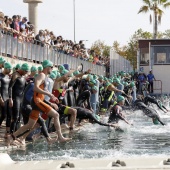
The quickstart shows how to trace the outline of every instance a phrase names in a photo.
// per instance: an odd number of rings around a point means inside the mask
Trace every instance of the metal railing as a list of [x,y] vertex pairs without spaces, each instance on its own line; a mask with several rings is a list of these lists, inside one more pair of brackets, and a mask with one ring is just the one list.
[[155,91],[159,90],[161,93],[162,95],[162,81],[160,80],[154,80],[153,83],[153,90],[155,94]]
[[91,69],[94,74],[106,76],[106,70],[105,66],[96,65],[82,59],[73,57],[69,55],[67,55],[61,52],[58,52],[55,48],[54,50],[53,46],[45,45],[44,46],[35,44],[31,42],[21,42],[16,38],[15,38],[9,34],[2,33],[2,30],[0,30],[0,53],[1,55],[13,58],[18,58],[16,59],[27,61],[36,63],[40,63],[44,60],[47,59],[52,61],[55,65],[56,66],[62,64],[69,64],[70,68],[72,69],[76,69],[78,65],[80,65],[82,62],[84,70]]

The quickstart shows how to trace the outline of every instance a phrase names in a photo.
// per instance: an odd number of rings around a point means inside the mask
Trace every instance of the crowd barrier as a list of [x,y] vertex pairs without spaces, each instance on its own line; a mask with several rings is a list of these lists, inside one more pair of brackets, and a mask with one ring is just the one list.
[[17,58],[17,59],[26,61],[33,62],[41,63],[43,60],[48,59],[52,61],[56,66],[62,64],[69,64],[71,70],[72,69],[76,69],[82,62],[83,66],[83,70],[91,69],[94,74],[106,76],[106,70],[105,66],[96,65],[84,60],[67,55],[54,49],[53,46],[45,45],[46,46],[39,45],[29,42],[21,42],[16,38],[15,38],[9,34],[3,34],[1,29],[0,38],[0,53],[1,55],[13,58]]

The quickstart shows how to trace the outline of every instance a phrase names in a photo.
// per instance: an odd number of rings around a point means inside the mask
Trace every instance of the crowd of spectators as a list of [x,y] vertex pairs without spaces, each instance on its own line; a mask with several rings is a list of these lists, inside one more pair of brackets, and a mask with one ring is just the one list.
[[100,56],[96,55],[94,51],[86,48],[84,44],[84,41],[79,41],[79,43],[75,43],[71,40],[66,40],[61,36],[57,36],[52,32],[54,31],[50,31],[47,29],[43,30],[39,30],[38,34],[36,35],[35,36],[34,29],[34,25],[28,21],[27,17],[22,17],[19,15],[15,15],[11,18],[7,16],[5,16],[1,11],[0,13],[0,28],[3,28],[3,33],[5,33],[14,37],[15,39],[16,37],[20,43],[24,42],[24,41],[51,48],[61,53],[67,54],[67,55],[91,62],[94,64],[100,65],[109,66],[109,59],[108,57]]

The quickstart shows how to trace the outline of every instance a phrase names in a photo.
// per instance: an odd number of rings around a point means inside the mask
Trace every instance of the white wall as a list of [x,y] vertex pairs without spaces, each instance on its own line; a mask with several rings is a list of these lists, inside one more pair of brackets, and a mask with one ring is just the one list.
[[162,92],[165,93],[169,94],[170,92],[170,65],[154,65],[153,68],[153,73],[155,76],[156,80],[161,80],[162,82]]

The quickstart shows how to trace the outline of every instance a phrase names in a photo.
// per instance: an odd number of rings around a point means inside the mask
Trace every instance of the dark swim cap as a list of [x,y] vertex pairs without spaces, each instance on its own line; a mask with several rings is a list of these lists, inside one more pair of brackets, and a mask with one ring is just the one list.
[[160,124],[159,123],[158,119],[154,118],[153,119],[153,123],[156,125]]

